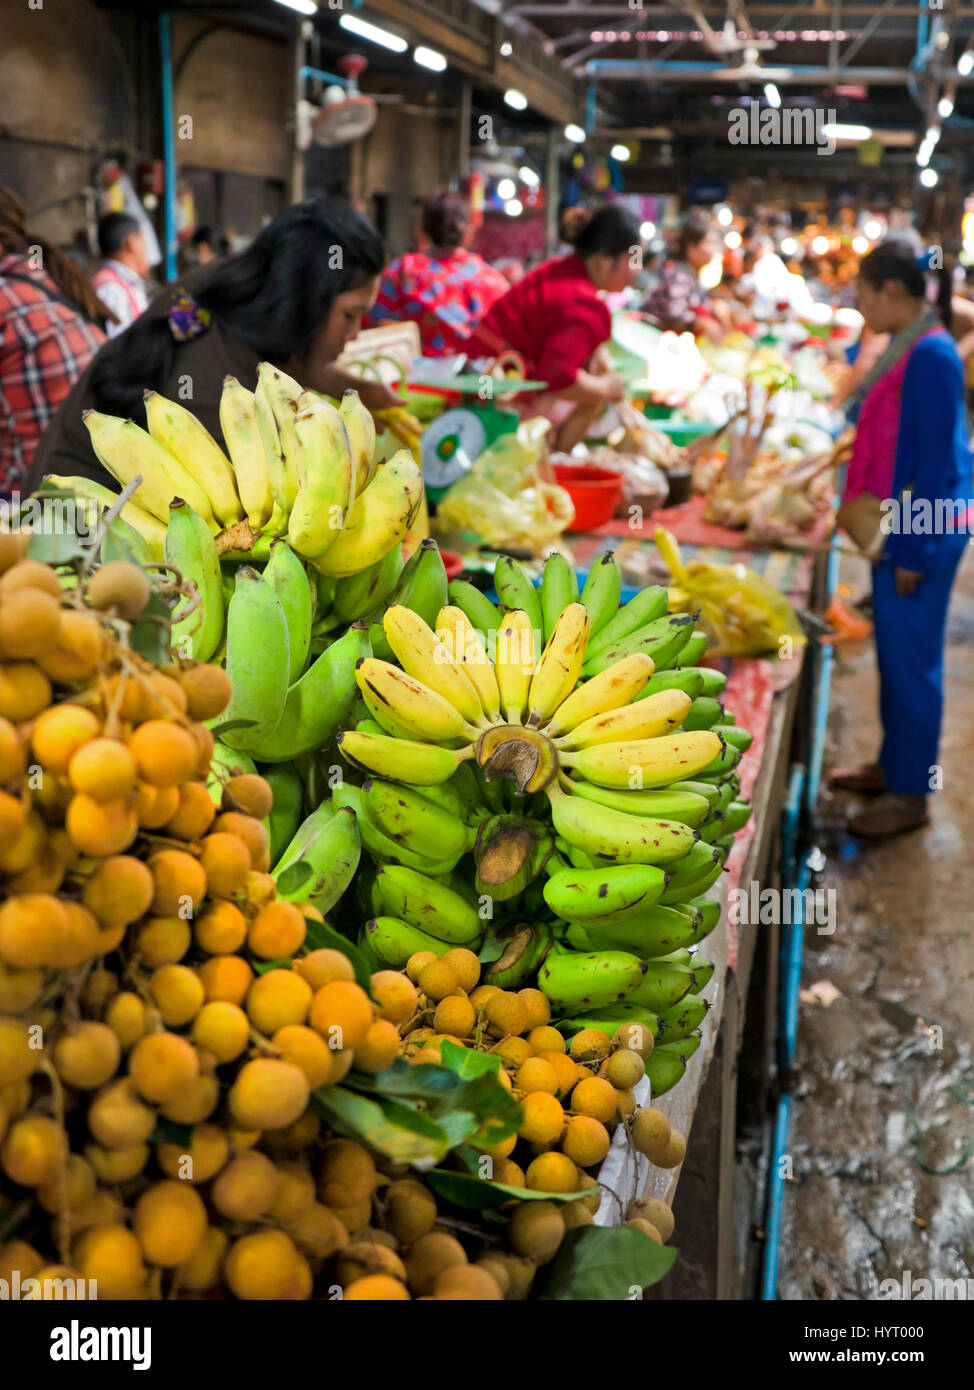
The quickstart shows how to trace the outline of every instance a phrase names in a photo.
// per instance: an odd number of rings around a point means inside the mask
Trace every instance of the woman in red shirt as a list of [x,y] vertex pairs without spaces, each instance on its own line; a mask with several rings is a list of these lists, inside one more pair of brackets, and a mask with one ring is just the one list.
[[586,436],[589,428],[608,403],[622,400],[627,392],[622,376],[605,370],[600,351],[611,334],[611,314],[601,295],[621,291],[633,283],[643,261],[639,221],[628,209],[614,203],[604,206],[570,232],[575,253],[541,264],[491,306],[471,340],[470,355],[495,355],[505,349],[515,349],[526,361],[529,377],[546,382],[555,401],[568,403],[573,407],[558,425],[552,442],[553,449],[566,452]]

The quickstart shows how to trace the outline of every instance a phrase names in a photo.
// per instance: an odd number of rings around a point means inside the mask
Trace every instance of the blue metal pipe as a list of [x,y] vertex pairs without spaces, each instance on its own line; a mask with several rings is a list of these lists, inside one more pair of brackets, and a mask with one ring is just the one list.
[[769,1172],[769,1195],[768,1210],[765,1222],[765,1260],[762,1273],[761,1301],[776,1301],[784,1185],[784,1179],[779,1176],[780,1158],[786,1153],[790,1120],[791,1098],[786,1093],[780,1099],[776,1117],[771,1168]]
[[164,163],[165,264],[167,281],[174,281],[177,273],[177,201],[172,50],[170,16],[167,11],[159,15],[159,37],[161,58],[162,112],[163,123]]
[[595,83],[590,83],[586,85],[585,102],[585,129],[587,133],[593,133],[596,126],[596,115],[597,91]]
[[333,74],[310,66],[302,66],[299,75],[302,81],[310,77],[335,85],[347,88],[349,80],[342,76]]

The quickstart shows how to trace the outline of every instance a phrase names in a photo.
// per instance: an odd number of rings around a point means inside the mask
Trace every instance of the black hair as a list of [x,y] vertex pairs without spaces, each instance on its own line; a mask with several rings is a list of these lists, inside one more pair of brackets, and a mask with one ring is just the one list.
[[952,275],[941,253],[938,265],[929,268],[930,252],[924,252],[918,258],[911,243],[905,239],[893,237],[881,242],[860,260],[858,273],[871,287],[878,290],[886,283],[893,281],[903,284],[908,294],[919,299],[926,299],[927,276],[936,274],[938,287],[936,304],[944,327],[950,328],[952,317],[951,297],[952,293]]
[[421,222],[422,230],[430,239],[434,247],[452,250],[461,245],[469,225],[469,211],[467,201],[457,193],[447,190],[439,190],[430,196],[423,205]]
[[577,226],[567,226],[562,233],[582,258],[601,253],[614,258],[641,244],[640,221],[632,211],[620,204],[611,203],[602,206]]
[[681,225],[677,240],[677,252],[679,259],[684,260],[690,247],[700,244],[713,229],[713,221],[707,213],[700,211],[692,211],[686,215]]
[[136,216],[123,212],[110,212],[100,218],[97,227],[97,240],[100,253],[103,258],[110,258],[119,251],[130,236],[141,232],[141,226]]
[[[382,239],[368,220],[345,203],[315,196],[287,209],[260,231],[246,250],[223,260],[215,260],[197,272],[192,296],[230,336],[249,346],[262,359],[281,365],[306,357],[336,298],[378,276],[386,263]],[[140,410],[144,389],[161,390],[172,369],[175,345],[166,316],[149,310],[99,352],[89,381],[98,410],[131,417]]]
[[216,257],[224,257],[229,253],[230,245],[228,238],[217,226],[205,224],[196,229],[189,240],[197,247],[204,245],[208,246]]

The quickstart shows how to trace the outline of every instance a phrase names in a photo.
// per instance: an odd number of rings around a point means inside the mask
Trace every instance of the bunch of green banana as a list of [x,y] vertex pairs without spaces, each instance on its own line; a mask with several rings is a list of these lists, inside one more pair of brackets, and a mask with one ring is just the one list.
[[278,887],[278,897],[286,901],[310,902],[324,914],[336,905],[350,886],[359,863],[361,847],[357,818],[350,810],[324,801],[299,827],[272,872]]

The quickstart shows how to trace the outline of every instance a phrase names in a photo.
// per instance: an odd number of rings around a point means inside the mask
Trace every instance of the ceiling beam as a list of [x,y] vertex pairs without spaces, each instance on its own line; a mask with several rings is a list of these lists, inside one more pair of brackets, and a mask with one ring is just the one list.
[[[757,83],[761,80],[760,71],[750,80],[717,65],[693,62],[664,64],[623,59],[600,59],[587,61],[582,70],[585,77],[605,81],[630,81],[672,84],[724,84]],[[833,68],[824,65],[795,67],[785,76],[775,67],[775,85],[816,85],[856,84],[905,85],[909,74],[905,68],[883,67]],[[974,75],[956,78],[958,85],[974,85]]]

